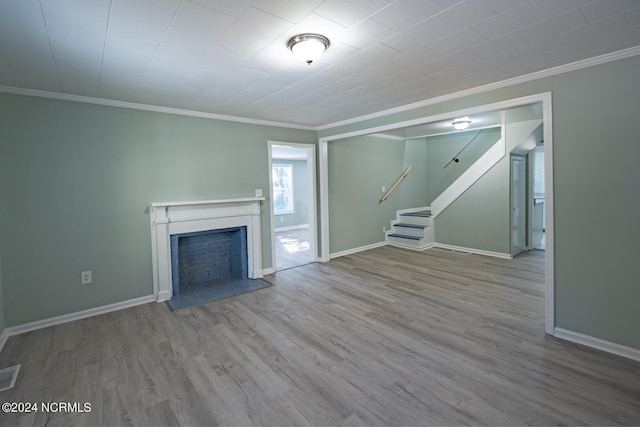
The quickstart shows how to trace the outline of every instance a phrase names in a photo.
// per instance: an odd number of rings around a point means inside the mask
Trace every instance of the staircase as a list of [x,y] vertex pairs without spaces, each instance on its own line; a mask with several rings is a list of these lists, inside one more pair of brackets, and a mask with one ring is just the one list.
[[385,239],[388,244],[405,248],[417,250],[423,250],[432,247],[434,242],[431,212],[430,208],[420,208],[415,210],[401,211],[397,212],[397,217],[391,224],[392,228],[385,233]]

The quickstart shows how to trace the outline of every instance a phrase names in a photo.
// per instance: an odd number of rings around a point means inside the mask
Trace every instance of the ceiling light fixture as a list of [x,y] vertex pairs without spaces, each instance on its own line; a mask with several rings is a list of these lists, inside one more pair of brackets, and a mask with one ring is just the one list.
[[468,117],[464,117],[462,118],[458,118],[453,120],[452,125],[458,130],[463,130],[467,128],[470,125],[471,121]]
[[319,34],[307,33],[299,34],[291,38],[288,42],[287,47],[298,57],[310,65],[314,61],[318,59],[329,46],[330,42],[328,38]]

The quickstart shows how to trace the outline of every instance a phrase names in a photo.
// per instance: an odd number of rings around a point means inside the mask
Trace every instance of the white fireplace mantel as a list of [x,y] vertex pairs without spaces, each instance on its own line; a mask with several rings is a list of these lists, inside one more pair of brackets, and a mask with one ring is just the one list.
[[151,235],[154,295],[158,302],[169,300],[172,296],[171,248],[170,241],[170,235],[245,226],[247,233],[247,246],[248,272],[249,278],[262,278],[261,249],[260,211],[260,203],[265,197],[175,202],[159,202],[150,204]]

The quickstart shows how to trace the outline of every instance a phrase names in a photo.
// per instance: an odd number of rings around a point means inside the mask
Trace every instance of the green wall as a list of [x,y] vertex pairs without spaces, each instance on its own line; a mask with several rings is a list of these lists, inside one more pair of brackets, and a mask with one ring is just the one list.
[[[426,184],[428,205],[458,178],[490,148],[502,137],[500,127],[485,129],[480,132],[476,130],[452,133],[426,138],[426,153],[427,171]],[[445,169],[444,166],[464,147],[473,139],[473,140],[458,157],[460,162],[451,162]]]
[[[439,215],[434,220],[435,241],[439,243],[503,254],[508,256],[511,252],[510,241],[510,158],[509,153],[513,148],[522,143],[539,124],[539,120],[505,124],[505,137],[506,155],[493,167]],[[459,165],[466,169],[501,137],[500,128],[485,131],[472,143],[473,151],[467,154],[467,159],[460,158]],[[452,151],[438,141],[438,145],[429,150],[437,160],[436,164],[429,163],[440,178],[440,182],[449,185],[457,176],[450,176],[442,173],[443,154]],[[439,191],[432,194],[438,196]],[[440,192],[446,188],[440,188]]]
[[[403,181],[392,194],[398,193],[399,200],[397,206],[401,209],[423,207],[428,205],[426,196],[427,192],[424,183],[428,181],[427,172],[427,165],[424,160],[427,155],[427,148],[424,138],[408,140],[404,141],[404,160],[402,165],[399,170],[403,171],[411,165],[412,169]],[[397,171],[390,171],[398,175],[387,185],[387,189],[392,184],[400,173]],[[391,219],[395,219],[395,212],[394,214]]]
[[[328,143],[329,192],[330,254],[378,243],[384,241],[383,227],[390,228],[390,223],[395,217],[396,210],[411,207],[425,206],[425,202],[423,185],[424,167],[423,156],[416,164],[412,164],[415,159],[414,155],[422,150],[419,143],[413,142],[407,147],[406,142],[368,136],[361,136]],[[409,165],[414,166],[405,179],[384,203],[378,203],[383,194],[382,185],[388,189]]]
[[[282,140],[315,144],[317,132],[231,122],[24,96],[0,94],[0,226],[5,327],[12,326],[105,305],[152,294],[151,244],[148,205],[153,202],[251,197],[257,187],[268,193],[268,140]],[[262,206],[263,269],[271,267],[269,204],[267,200]],[[93,284],[80,285],[80,271],[93,271]]]
[[[640,110],[640,87],[637,77],[640,73],[640,56],[624,59],[535,80],[360,122],[322,130],[319,136],[327,136],[444,113],[541,93],[552,92],[553,102],[554,212],[554,239],[556,326],[634,348],[640,349],[640,336],[637,332],[640,316],[637,304],[640,299],[638,280],[640,276],[640,246],[638,240],[640,229],[637,213],[640,209],[640,176],[637,163],[640,153],[635,124]],[[473,220],[473,210],[461,220]]]

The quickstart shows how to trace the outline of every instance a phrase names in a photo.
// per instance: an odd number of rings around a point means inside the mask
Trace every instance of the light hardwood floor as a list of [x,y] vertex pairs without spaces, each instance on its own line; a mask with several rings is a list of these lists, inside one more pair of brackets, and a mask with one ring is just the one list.
[[91,402],[91,412],[78,414],[44,413],[0,414],[0,425],[509,425],[640,425],[640,363],[545,336],[544,331],[542,253],[531,252],[509,261],[436,249],[415,253],[390,246],[284,271],[266,277],[276,286],[172,314],[164,304],[150,304],[11,337],[0,355],[0,367],[23,363],[16,387],[0,394],[0,401]]

